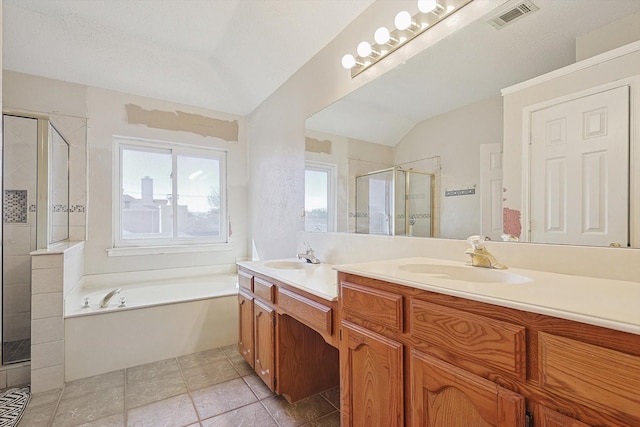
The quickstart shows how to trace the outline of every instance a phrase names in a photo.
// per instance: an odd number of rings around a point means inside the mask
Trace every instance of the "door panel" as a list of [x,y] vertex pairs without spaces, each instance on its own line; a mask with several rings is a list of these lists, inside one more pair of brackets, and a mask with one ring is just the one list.
[[606,246],[615,242],[624,246],[628,245],[629,155],[629,88],[624,86],[554,105],[531,114],[530,199],[530,238],[531,242]]

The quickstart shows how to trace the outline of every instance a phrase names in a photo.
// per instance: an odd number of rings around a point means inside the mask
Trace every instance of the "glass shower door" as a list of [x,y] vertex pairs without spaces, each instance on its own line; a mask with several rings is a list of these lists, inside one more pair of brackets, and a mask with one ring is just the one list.
[[6,364],[24,361],[30,359],[31,299],[31,265],[30,252],[36,249],[37,160],[38,132],[38,120],[33,118],[3,115],[3,192],[2,293],[2,363]]

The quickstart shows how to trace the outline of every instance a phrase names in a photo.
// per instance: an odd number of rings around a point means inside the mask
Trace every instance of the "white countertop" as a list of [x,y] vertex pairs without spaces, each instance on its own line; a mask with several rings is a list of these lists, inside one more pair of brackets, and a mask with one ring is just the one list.
[[[337,272],[333,269],[334,265],[325,263],[317,264],[310,264],[294,259],[286,259],[284,260],[254,261],[238,262],[237,264],[250,270],[264,275],[291,286],[305,291],[329,301],[334,301],[338,299],[337,278]],[[270,268],[267,264],[277,263],[280,262],[299,262],[303,268],[295,269]]]
[[[621,281],[511,268],[504,270],[492,270],[469,266],[461,262],[417,257],[333,266],[339,271],[395,283],[434,292],[531,312],[552,316],[636,334],[640,334],[640,282]],[[465,270],[457,270],[467,275],[479,270],[478,274],[508,273],[512,279],[521,279],[523,275],[528,280],[523,283],[481,283],[443,278],[444,276],[432,273],[421,273],[402,270],[405,265],[428,264],[470,269],[471,273]],[[414,271],[420,268],[414,267]]]

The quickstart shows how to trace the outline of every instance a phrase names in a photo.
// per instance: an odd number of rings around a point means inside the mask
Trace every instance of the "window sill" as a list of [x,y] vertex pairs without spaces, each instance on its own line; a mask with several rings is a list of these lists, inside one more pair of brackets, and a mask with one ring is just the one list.
[[222,251],[231,251],[234,246],[230,243],[222,243],[218,244],[181,245],[157,246],[146,246],[118,247],[105,249],[109,257],[148,255],[186,253],[196,253]]

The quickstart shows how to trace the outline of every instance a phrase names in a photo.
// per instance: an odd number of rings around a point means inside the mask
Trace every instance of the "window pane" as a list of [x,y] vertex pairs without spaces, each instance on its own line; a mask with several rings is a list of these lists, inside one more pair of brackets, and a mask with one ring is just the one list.
[[223,225],[220,180],[220,160],[216,158],[210,158],[190,156],[178,156],[178,178],[178,238],[209,238],[221,236],[221,223]]
[[305,231],[316,232],[324,232],[328,231],[328,190],[329,176],[327,171],[323,171],[308,169],[305,172]]
[[171,199],[172,189],[171,180],[172,158],[170,152],[149,152],[123,148],[121,172],[122,176],[121,239],[160,238],[170,238],[172,234],[172,214]]

